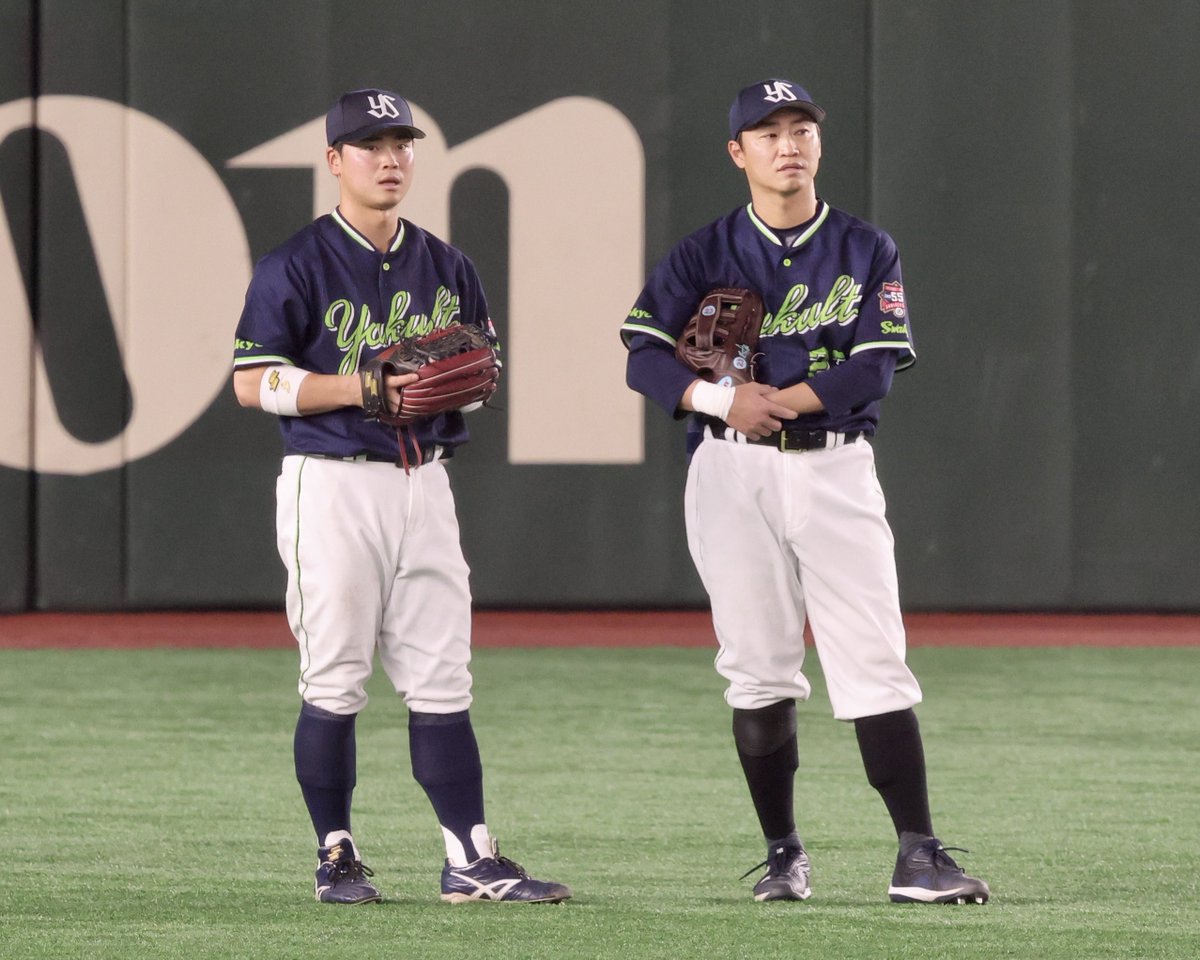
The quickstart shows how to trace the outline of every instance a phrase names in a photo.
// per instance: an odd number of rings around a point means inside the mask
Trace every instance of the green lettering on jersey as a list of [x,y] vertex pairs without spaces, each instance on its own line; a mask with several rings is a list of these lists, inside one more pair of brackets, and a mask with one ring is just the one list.
[[364,348],[378,350],[406,339],[424,336],[434,331],[451,325],[460,314],[460,298],[443,286],[439,286],[435,294],[432,314],[409,314],[413,296],[407,291],[397,291],[392,297],[386,322],[372,322],[369,305],[364,304],[357,308],[350,300],[343,298],[333,301],[325,311],[324,326],[334,332],[336,345],[343,355],[338,368],[338,374],[347,375],[356,372]]
[[837,349],[831,350],[825,347],[821,347],[811,350],[809,356],[810,362],[808,374],[808,379],[816,374],[828,370],[831,366],[835,366],[845,361],[845,353]]
[[843,274],[837,278],[824,302],[803,306],[810,293],[807,284],[799,283],[790,289],[776,313],[765,316],[759,333],[763,336],[801,334],[829,324],[847,325],[858,317],[857,307],[862,297],[862,285],[855,282],[853,278]]

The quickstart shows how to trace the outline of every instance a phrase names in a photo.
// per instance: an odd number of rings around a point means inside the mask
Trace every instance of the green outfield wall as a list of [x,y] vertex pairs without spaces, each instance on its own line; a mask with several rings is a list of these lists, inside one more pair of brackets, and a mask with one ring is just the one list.
[[481,607],[647,607],[703,604],[682,531],[683,428],[625,388],[618,329],[648,270],[679,238],[745,200],[744,180],[725,155],[727,105],[738,87],[772,75],[799,79],[828,111],[818,189],[826,199],[889,230],[901,249],[919,359],[887,399],[875,450],[896,536],[903,599],[907,609],[1200,610],[1200,430],[1200,325],[1195,315],[1200,130],[1200,7],[1193,0],[973,3],[932,0],[485,2],[150,0],[0,0],[0,577],[0,611],[276,607],[284,578],[273,544],[274,481],[282,444],[271,416],[238,408],[229,385],[233,332],[254,261],[335,202],[332,179],[323,171],[323,113],[343,89],[383,85],[407,95],[430,136],[419,144],[415,184],[402,213],[464,249],[477,264],[508,356],[496,409],[473,415],[474,440],[451,465],[475,595]]

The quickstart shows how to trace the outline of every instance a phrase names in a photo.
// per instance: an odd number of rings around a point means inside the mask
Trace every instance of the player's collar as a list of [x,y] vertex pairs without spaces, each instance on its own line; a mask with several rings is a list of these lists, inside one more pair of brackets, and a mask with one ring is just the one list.
[[[378,252],[373,244],[342,216],[339,209],[335,207],[331,215],[334,220],[353,241],[374,253]],[[386,252],[392,253],[399,249],[405,237],[406,227],[403,219],[399,219],[397,232]]]
[[[790,248],[795,249],[801,247],[811,239],[826,220],[830,211],[830,207],[828,203],[818,198],[818,208],[808,227],[791,242]],[[783,240],[768,226],[758,217],[753,208],[753,204],[749,203],[746,207],[747,214],[753,225],[771,242],[780,247],[784,246]]]

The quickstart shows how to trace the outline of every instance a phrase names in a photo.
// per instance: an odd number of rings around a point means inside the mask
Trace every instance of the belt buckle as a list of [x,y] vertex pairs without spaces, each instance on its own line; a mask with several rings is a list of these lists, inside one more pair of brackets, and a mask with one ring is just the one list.
[[[828,441],[828,432],[821,430],[795,430],[789,431],[786,427],[780,430],[779,448],[780,452],[800,453],[818,449],[824,449]],[[788,436],[790,432],[799,435],[803,435],[807,443],[794,446],[788,446]]]

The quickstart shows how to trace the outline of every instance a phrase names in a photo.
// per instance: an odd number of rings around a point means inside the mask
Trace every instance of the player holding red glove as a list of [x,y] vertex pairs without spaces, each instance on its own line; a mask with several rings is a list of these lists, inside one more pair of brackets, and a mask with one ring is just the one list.
[[440,894],[444,900],[560,901],[572,895],[565,885],[536,880],[499,852],[485,821],[481,762],[471,722],[471,597],[445,462],[468,436],[461,408],[485,400],[496,388],[495,339],[479,277],[467,256],[398,215],[412,177],[415,140],[423,137],[404,98],[383,89],[345,93],[327,114],[327,168],[339,181],[339,205],[259,261],[236,333],[234,387],[240,404],[278,414],[285,452],[277,487],[277,547],[287,569],[287,613],[301,656],[299,690],[302,700],[294,741],[295,770],[317,837],[316,899],[346,905],[382,899],[352,837],[350,810],[356,775],[355,717],[368,702],[364,688],[377,650],[384,670],[407,705],[412,773],[430,799],[446,844]]

